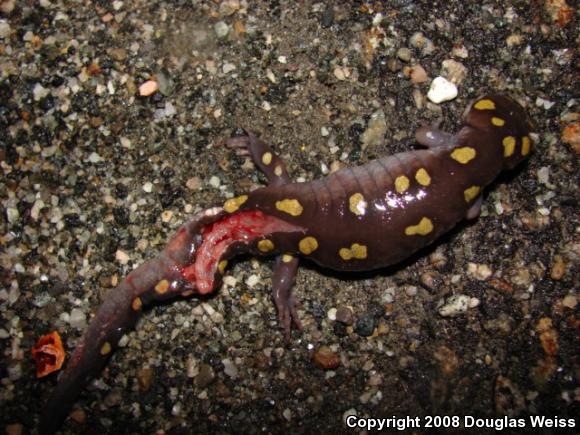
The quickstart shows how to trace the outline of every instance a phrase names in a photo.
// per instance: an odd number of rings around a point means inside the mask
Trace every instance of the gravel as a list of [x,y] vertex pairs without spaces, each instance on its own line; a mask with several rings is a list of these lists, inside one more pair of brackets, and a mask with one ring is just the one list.
[[[574,15],[563,2],[529,3],[508,1],[420,3],[412,2],[341,2],[159,1],[69,2],[7,0],[0,2],[0,263],[1,429],[9,433],[33,433],[41,405],[58,380],[56,374],[37,380],[29,351],[38,337],[57,329],[70,356],[86,325],[108,291],[127,273],[160,250],[170,235],[190,214],[262,185],[263,178],[248,161],[220,145],[238,126],[255,131],[283,157],[294,179],[311,180],[334,168],[362,164],[371,159],[411,148],[416,128],[432,123],[454,132],[467,102],[487,91],[510,94],[526,106],[536,124],[531,161],[495,182],[485,195],[480,219],[464,224],[431,247],[392,269],[361,275],[336,275],[304,262],[294,288],[303,327],[286,343],[270,295],[272,261],[242,257],[226,269],[226,286],[213,297],[175,301],[146,310],[135,331],[128,334],[103,373],[85,389],[62,433],[218,433],[341,432],[346,415],[375,416],[475,415],[492,418],[533,414],[570,418],[578,413],[578,261],[579,113],[574,55],[579,41]],[[443,75],[458,88],[455,99],[437,104],[427,98],[431,79]],[[313,360],[314,351],[330,348],[331,361],[322,370]],[[139,86],[154,80],[160,91],[139,95]],[[416,65],[425,70],[421,80],[411,78]]]

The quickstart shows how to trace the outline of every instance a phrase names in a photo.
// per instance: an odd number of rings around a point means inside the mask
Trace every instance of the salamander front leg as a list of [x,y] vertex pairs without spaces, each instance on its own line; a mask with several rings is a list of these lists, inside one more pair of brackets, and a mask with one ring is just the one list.
[[445,132],[435,127],[427,126],[423,126],[418,129],[415,134],[415,137],[418,143],[428,148],[435,148],[443,146],[450,145],[456,143],[456,139],[455,136]]
[[286,341],[290,339],[291,326],[293,322],[297,329],[302,330],[302,326],[298,316],[297,309],[298,304],[292,293],[292,288],[294,284],[299,262],[299,258],[289,255],[282,255],[277,257],[272,280],[272,294],[278,313],[279,321],[284,328]]
[[243,155],[250,155],[256,166],[266,175],[269,185],[278,186],[286,184],[291,181],[286,169],[285,165],[281,158],[274,153],[270,146],[255,136],[253,133],[244,131],[242,135],[237,135],[226,141],[226,146],[233,148],[237,148],[239,153]]

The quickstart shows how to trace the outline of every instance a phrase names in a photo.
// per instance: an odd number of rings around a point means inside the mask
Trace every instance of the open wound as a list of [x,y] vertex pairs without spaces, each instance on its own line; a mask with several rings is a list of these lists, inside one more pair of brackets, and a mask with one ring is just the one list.
[[194,262],[183,269],[183,275],[185,279],[192,283],[200,294],[210,293],[214,288],[214,279],[219,262],[232,244],[237,243],[251,244],[255,240],[278,233],[303,231],[303,228],[280,219],[263,213],[259,211],[242,211],[225,217],[205,227],[202,232],[203,241],[196,253]]

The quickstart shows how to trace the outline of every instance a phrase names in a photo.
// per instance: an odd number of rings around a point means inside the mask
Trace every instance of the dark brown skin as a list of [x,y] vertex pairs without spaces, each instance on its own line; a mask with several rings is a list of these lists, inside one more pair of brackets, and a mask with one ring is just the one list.
[[[273,279],[273,298],[288,339],[292,322],[300,329],[295,300],[291,292],[298,266],[298,256],[309,258],[322,266],[337,270],[358,271],[377,269],[400,261],[429,244],[463,219],[478,217],[482,190],[493,181],[502,170],[512,168],[528,156],[530,149],[529,132],[531,125],[522,107],[509,97],[492,95],[479,98],[466,110],[464,125],[455,136],[433,128],[423,127],[416,134],[417,141],[428,149],[409,151],[374,161],[362,166],[339,171],[323,179],[307,183],[291,183],[284,164],[265,143],[248,133],[231,139],[226,144],[251,155],[255,163],[267,175],[269,186],[227,201],[224,206],[208,209],[196,215],[179,229],[160,254],[131,273],[108,295],[70,359],[67,367],[47,402],[40,418],[39,433],[53,433],[59,428],[87,381],[99,374],[123,334],[133,327],[143,307],[156,301],[216,290],[222,281],[218,263],[244,252],[260,255],[277,255]],[[225,241],[227,248],[223,252],[203,243],[223,233],[249,236]],[[198,273],[207,264],[211,265],[208,278]],[[209,252],[210,258],[195,256],[200,251]]]

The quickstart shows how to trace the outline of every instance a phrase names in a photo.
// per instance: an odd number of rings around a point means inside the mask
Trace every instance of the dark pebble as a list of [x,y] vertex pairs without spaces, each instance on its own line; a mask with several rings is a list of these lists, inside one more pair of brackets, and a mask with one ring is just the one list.
[[344,337],[348,335],[347,329],[347,325],[343,323],[338,322],[334,322],[333,325],[333,331],[336,336],[340,337]]
[[128,210],[122,207],[115,207],[113,210],[113,215],[115,219],[115,222],[121,226],[125,226],[129,224],[129,214]]
[[207,364],[201,364],[199,374],[195,378],[194,382],[197,387],[202,389],[208,386],[215,378],[215,374],[211,366]]
[[334,10],[333,6],[328,6],[323,13],[322,18],[321,24],[323,28],[327,28],[331,27],[334,21]]
[[364,337],[372,336],[374,330],[376,321],[374,317],[370,313],[366,313],[359,317],[356,321],[354,329],[357,334]]

